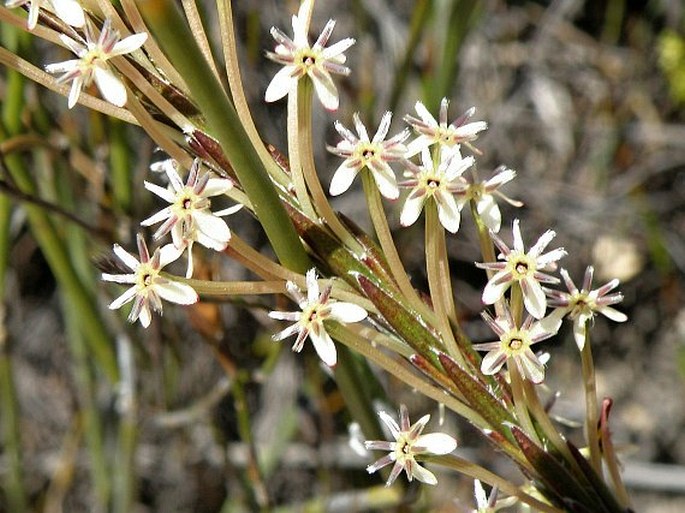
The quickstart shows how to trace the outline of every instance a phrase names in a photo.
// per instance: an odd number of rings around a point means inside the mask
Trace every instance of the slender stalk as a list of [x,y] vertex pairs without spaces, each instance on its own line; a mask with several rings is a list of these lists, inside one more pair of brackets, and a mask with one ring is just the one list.
[[326,328],[334,338],[360,354],[415,390],[439,403],[444,403],[446,407],[468,420],[477,427],[483,429],[492,429],[487,421],[479,414],[453,396],[446,394],[444,389],[436,387],[426,381],[395,358],[391,357],[369,344],[367,339],[357,335],[352,326],[345,326],[335,323],[329,323]]
[[445,456],[435,456],[425,457],[426,460],[452,469],[493,486],[497,486],[499,490],[508,495],[518,497],[520,501],[532,506],[535,510],[547,513],[564,513],[564,511],[556,508],[524,492],[520,487],[476,464],[453,455],[447,455]]
[[211,49],[200,15],[197,5],[195,0],[182,0],[182,5],[191,30],[198,46],[203,54],[206,61],[210,67],[218,82],[220,77]]
[[230,92],[238,115],[263,165],[269,174],[279,183],[284,186],[288,184],[289,177],[274,160],[265,147],[258,132],[251,114],[243,86],[241,77],[235,33],[233,29],[233,16],[230,0],[217,0],[217,8],[219,15],[219,20],[226,70]]
[[362,172],[362,181],[369,212],[379,243],[387,260],[391,273],[402,293],[412,307],[429,320],[433,315],[429,308],[419,296],[409,279],[394,242],[383,207],[380,193],[369,170],[365,168]]
[[570,465],[573,466],[575,471],[581,474],[583,473],[569,449],[567,443],[554,426],[549,416],[540,402],[538,394],[534,384],[527,380],[523,381],[527,405],[534,418],[537,422],[545,436]]
[[225,152],[254,208],[254,212],[262,224],[276,254],[286,267],[303,273],[309,266],[309,260],[289,218],[286,214],[273,185],[246,133],[233,106],[212,73],[192,37],[191,33],[172,0],[139,0],[137,4],[145,20],[159,42],[188,84],[193,93],[193,98],[197,103],[206,119],[210,128]]
[[[310,78],[306,77],[298,82],[297,89],[297,95],[290,93],[288,106],[290,112],[290,97],[297,96],[298,131],[294,136],[289,133],[289,140],[295,136],[295,142],[298,146],[298,152],[304,180],[312,198],[312,203],[318,215],[311,218],[317,220],[319,215],[340,241],[358,255],[363,254],[363,248],[340,221],[331,206],[322,187],[315,167],[312,140],[312,84]],[[295,171],[291,166],[291,172],[295,177]]]
[[444,230],[438,218],[437,206],[434,201],[428,201],[425,207],[425,238],[426,266],[430,292],[433,306],[437,314],[441,334],[449,355],[459,363],[464,366],[464,359],[457,345],[450,323],[450,318],[456,320],[456,315],[447,256]]
[[[304,214],[311,219],[317,219],[316,212],[311,202],[305,179],[302,160],[300,139],[304,130],[308,127],[311,134],[311,123],[309,117],[300,116],[300,95],[305,99],[305,104],[310,104],[311,100],[311,92],[309,95],[309,102],[306,101],[306,93],[300,91],[304,91],[305,85],[303,80],[301,86],[299,82],[296,84],[297,92],[291,91],[287,99],[287,117],[288,151],[289,163],[292,181],[296,197]],[[305,125],[301,127],[301,122]]]
[[[470,200],[471,213],[476,225],[481,253],[484,262],[496,262],[496,257],[493,242],[488,228],[483,221],[477,209],[476,201]],[[497,317],[503,315],[503,306],[501,301],[499,301],[494,304]],[[495,273],[495,271],[489,270],[485,270],[489,280]]]
[[597,473],[601,476],[602,472],[601,453],[599,443],[599,412],[596,385],[596,380],[593,359],[592,355],[589,330],[586,323],[585,330],[585,343],[581,352],[582,372],[586,406],[585,427],[585,431],[586,439],[590,453],[590,462]]
[[540,444],[539,438],[531,420],[526,400],[524,382],[525,378],[521,374],[515,361],[511,360],[507,360],[507,367],[510,376],[512,393],[517,419],[524,430],[530,438]]
[[631,501],[622,479],[618,460],[611,437],[608,424],[608,417],[610,408],[612,403],[610,399],[604,399],[602,410],[602,415],[601,438],[604,457],[610,477],[614,486],[619,503],[627,508],[631,505]]

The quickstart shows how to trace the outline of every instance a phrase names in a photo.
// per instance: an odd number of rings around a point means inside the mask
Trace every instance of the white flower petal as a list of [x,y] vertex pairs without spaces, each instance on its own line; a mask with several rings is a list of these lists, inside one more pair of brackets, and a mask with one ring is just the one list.
[[45,66],[45,71],[52,74],[61,73],[67,73],[72,71],[78,68],[80,61],[79,59],[73,59],[57,63],[51,64]]
[[223,194],[232,189],[233,185],[232,181],[228,179],[222,178],[210,178],[207,183],[202,193],[202,197],[211,197]]
[[415,446],[424,449],[425,452],[437,455],[442,455],[452,453],[457,447],[457,441],[452,437],[443,433],[432,433],[430,434],[422,435],[415,441]]
[[331,111],[336,111],[339,105],[339,101],[337,89],[331,77],[327,72],[322,71],[315,76],[312,76],[312,80],[317,96],[326,110]]
[[116,299],[110,303],[109,308],[113,310],[117,309],[131,301],[136,297],[137,293],[137,287],[133,286],[128,289],[121,295]]
[[438,205],[438,217],[443,227],[451,233],[455,233],[458,231],[460,224],[460,214],[457,203],[451,194],[441,193],[440,196],[440,202]]
[[326,331],[322,329],[319,333],[310,332],[310,337],[318,355],[323,362],[330,367],[336,366],[337,360],[337,355],[334,343]]
[[417,479],[417,480],[429,485],[437,485],[437,479],[434,474],[425,468],[414,462],[411,473],[412,477]]
[[222,219],[214,215],[208,211],[195,211],[193,216],[197,224],[197,228],[206,235],[222,244],[224,247],[218,250],[223,250],[231,237],[231,232],[226,222]]
[[627,315],[611,307],[605,306],[599,308],[596,310],[608,318],[616,322],[624,322],[628,319]]
[[405,201],[400,217],[400,224],[406,227],[415,223],[420,215],[424,204],[425,196],[421,195],[417,195],[413,196],[410,192],[410,194]]
[[122,107],[126,104],[127,98],[126,88],[123,83],[110,69],[101,67],[95,67],[94,72],[94,77],[97,86],[104,99],[116,106]]
[[129,268],[134,271],[139,267],[140,263],[134,256],[117,244],[114,244],[113,251],[118,258]]
[[167,207],[147,218],[139,223],[143,226],[150,226],[158,223],[167,219],[171,216],[171,209]]
[[482,296],[482,300],[484,304],[489,305],[493,304],[499,300],[510,286],[512,281],[500,281],[500,278],[508,273],[508,271],[504,270],[497,273],[489,280],[484,289]]
[[520,282],[523,294],[525,308],[531,315],[537,319],[543,319],[547,307],[546,296],[542,287],[538,281],[530,277],[526,277]]
[[140,48],[146,41],[148,37],[148,33],[137,33],[129,36],[117,42],[112,49],[109,55],[112,56],[120,55],[130,53]]
[[383,162],[382,162],[377,165],[372,166],[371,171],[375,182],[382,196],[392,200],[399,198],[399,190],[395,176],[390,166]]
[[488,353],[484,356],[481,365],[481,372],[486,375],[493,375],[497,373],[501,369],[507,358],[505,353],[500,350],[496,350]]
[[136,282],[137,278],[137,274],[118,274],[118,275],[103,273],[100,278],[104,281],[113,282],[123,284],[132,284]]
[[270,103],[277,101],[289,94],[290,90],[297,81],[292,75],[294,68],[293,66],[285,66],[277,72],[271,81],[265,93],[265,101]]
[[78,101],[83,85],[83,76],[78,76],[73,80],[68,99],[68,108],[70,109],[74,107]]
[[329,192],[332,196],[337,196],[347,191],[350,187],[359,171],[359,169],[348,165],[348,161],[344,161],[335,172],[330,183]]
[[438,123],[437,121],[428,110],[423,103],[417,101],[415,105],[415,109],[417,113],[422,120],[426,125],[437,127]]
[[524,374],[529,378],[531,382],[538,384],[543,382],[545,373],[544,366],[538,359],[530,349],[527,349],[521,357],[516,360],[520,365]]
[[164,267],[170,263],[176,261],[182,254],[185,248],[186,247],[178,247],[173,244],[167,244],[162,247],[158,249],[160,256],[160,269]]
[[185,305],[196,303],[199,299],[198,295],[192,287],[183,283],[173,281],[169,281],[165,283],[155,284],[155,291],[164,299],[170,302]]
[[75,27],[80,28],[85,25],[85,17],[84,12],[79,3],[75,0],[50,0],[54,11],[60,19],[69,25]]
[[341,302],[330,303],[330,317],[335,320],[347,323],[359,322],[365,319],[368,315],[367,311],[360,306],[352,303]]
[[477,211],[486,226],[492,231],[496,233],[499,232],[501,225],[501,212],[493,196],[485,193],[477,203]]

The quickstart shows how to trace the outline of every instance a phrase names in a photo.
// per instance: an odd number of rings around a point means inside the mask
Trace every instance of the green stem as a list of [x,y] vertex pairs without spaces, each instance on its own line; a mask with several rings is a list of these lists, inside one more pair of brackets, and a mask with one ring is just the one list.
[[296,197],[304,214],[313,219],[318,218],[310,199],[304,174],[301,152],[301,138],[307,133],[311,134],[311,125],[310,116],[300,112],[306,110],[308,115],[311,107],[311,87],[307,87],[308,81],[303,79],[296,86],[296,92],[291,91],[287,99],[287,119],[288,153],[290,170]]
[[585,431],[587,441],[590,454],[590,462],[597,473],[601,476],[602,474],[601,453],[599,444],[598,407],[595,373],[590,340],[590,334],[587,325],[585,327],[585,343],[581,352],[582,372],[586,406]]
[[381,196],[370,171],[366,168],[362,172],[362,182],[369,212],[374,229],[382,250],[388,262],[389,269],[399,288],[411,307],[422,314],[427,319],[431,319],[433,314],[418,294],[409,279],[394,242],[387,220],[387,216],[383,208]]
[[[483,221],[477,209],[477,205],[475,201],[471,199],[470,203],[471,213],[476,225],[483,262],[494,262],[497,260],[492,239],[488,228]],[[503,301],[499,301],[494,304],[497,317],[503,315]],[[488,279],[492,278],[496,271],[488,270],[486,272]]]
[[540,445],[540,441],[531,419],[526,400],[524,383],[523,382],[526,378],[522,376],[517,364],[513,359],[508,359],[507,366],[511,381],[511,386],[513,398],[517,419],[522,427],[529,437]]
[[279,199],[278,195],[253,146],[234,108],[221,85],[216,79],[195,42],[187,25],[172,0],[139,0],[137,4],[143,17],[158,41],[187,83],[214,136],[218,140],[232,165],[241,184],[253,205],[254,211],[265,231],[279,260],[290,269],[303,272],[310,266],[308,257]]
[[464,367],[465,364],[463,356],[460,352],[451,327],[450,319],[456,320],[456,314],[446,249],[444,229],[440,223],[435,201],[428,201],[425,206],[425,238],[426,266],[430,292],[434,308],[437,314],[440,331],[449,355]]
[[564,513],[564,511],[558,509],[526,493],[518,486],[476,464],[453,455],[446,455],[444,456],[434,456],[426,457],[425,460],[447,467],[493,486],[497,486],[500,491],[508,495],[518,497],[520,501],[532,506],[535,510],[547,513]]
[[[363,254],[363,248],[340,221],[331,206],[321,185],[315,166],[312,139],[312,82],[308,77],[304,77],[297,85],[297,133],[291,134],[289,129],[289,141],[294,138],[293,143],[298,146],[299,161],[306,187],[310,191],[313,205],[318,215],[311,218],[315,220],[320,216],[325,223],[341,242],[357,255]],[[290,97],[296,95],[290,94],[288,106],[290,111]],[[291,170],[294,177],[296,171]]]

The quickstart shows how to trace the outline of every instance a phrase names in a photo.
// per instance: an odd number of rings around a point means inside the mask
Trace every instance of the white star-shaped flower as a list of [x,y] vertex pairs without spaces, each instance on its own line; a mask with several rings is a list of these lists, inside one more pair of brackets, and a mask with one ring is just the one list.
[[10,9],[29,4],[28,13],[27,26],[28,30],[32,30],[36,27],[41,7],[42,8],[55,13],[64,22],[71,26],[80,28],[84,26],[85,22],[85,14],[78,1],[74,0],[7,0],[4,6]]
[[209,172],[200,173],[201,159],[195,159],[184,184],[176,168],[176,162],[170,159],[152,165],[152,170],[163,170],[169,178],[169,188],[164,188],[151,182],[144,181],[144,187],[171,204],[140,223],[145,227],[164,221],[154,234],[154,239],[159,239],[170,232],[175,246],[182,251],[187,248],[188,252],[188,264],[186,277],[190,278],[193,273],[192,247],[195,241],[208,248],[221,252],[225,249],[231,237],[230,229],[221,216],[230,215],[243,207],[239,205],[212,213],[210,197],[221,195],[230,190],[234,184],[228,179],[212,177]]
[[552,337],[558,332],[562,317],[557,314],[553,314],[539,321],[535,321],[529,314],[521,326],[517,327],[507,306],[502,317],[494,318],[487,312],[482,312],[482,317],[499,338],[497,341],[477,344],[473,345],[474,349],[488,352],[483,358],[481,364],[481,371],[486,375],[493,375],[500,371],[505,362],[512,361],[516,364],[521,373],[534,383],[541,383],[544,379],[544,365],[531,349],[532,345]]
[[485,181],[475,181],[467,176],[466,178],[468,185],[463,194],[458,195],[458,200],[463,204],[471,200],[475,201],[477,212],[488,229],[495,233],[499,232],[501,225],[501,213],[494,196],[499,197],[513,206],[517,207],[521,207],[523,203],[512,199],[506,196],[497,189],[514,179],[516,175],[515,171],[504,166],[499,166],[495,171],[492,177]]
[[100,34],[96,37],[95,30],[90,22],[85,23],[86,40],[76,41],[65,35],[60,35],[61,41],[80,58],[49,65],[45,68],[48,73],[64,73],[57,81],[63,83],[72,82],[71,88],[68,100],[68,107],[72,108],[76,103],[83,88],[88,86],[94,80],[102,96],[109,102],[120,107],[124,106],[127,100],[126,86],[111,68],[107,61],[113,57],[130,53],[140,48],[148,38],[147,33],[133,34],[121,40],[118,31],[112,28],[111,18],[104,21]]
[[476,109],[472,107],[450,124],[448,124],[447,113],[449,102],[448,98],[442,98],[438,122],[421,102],[416,102],[415,108],[419,118],[409,115],[405,115],[405,121],[411,125],[420,135],[408,145],[407,158],[415,155],[432,145],[437,144],[451,148],[458,147],[462,142],[467,144],[477,139],[479,133],[487,128],[487,123],[482,121],[467,123],[474,114]]
[[483,292],[482,301],[487,305],[493,304],[500,299],[513,283],[520,284],[526,310],[536,319],[540,319],[544,316],[547,306],[546,295],[540,283],[559,283],[559,279],[543,272],[556,269],[556,262],[567,254],[563,248],[559,248],[544,254],[544,250],[556,235],[554,231],[548,230],[541,236],[533,247],[526,253],[523,242],[518,219],[513,221],[513,249],[509,249],[496,233],[491,232],[492,239],[501,252],[497,257],[503,262],[475,263],[478,268],[497,271],[488,282]]
[[551,307],[559,309],[563,314],[567,314],[573,321],[573,329],[574,339],[581,352],[586,342],[586,324],[593,319],[597,312],[616,322],[624,322],[628,319],[625,314],[609,306],[620,302],[624,299],[621,293],[608,294],[620,284],[619,279],[614,279],[595,290],[591,290],[594,271],[593,266],[588,266],[585,273],[582,287],[579,291],[567,272],[563,267],[560,271],[569,292],[548,289],[544,289],[549,297],[549,303]]
[[119,259],[133,272],[128,274],[102,274],[102,280],[123,284],[133,284],[131,287],[109,305],[109,309],[117,309],[133,300],[133,306],[128,318],[132,323],[139,319],[143,326],[147,328],[151,321],[151,309],[161,314],[163,310],[162,299],[175,303],[185,305],[193,304],[198,301],[198,296],[194,289],[186,284],[174,281],[160,275],[161,269],[175,260],[180,256],[180,252],[171,244],[156,249],[151,258],[144,240],[139,233],[137,239],[140,261],[116,243],[112,249]]
[[311,0],[305,0],[301,5],[297,15],[292,16],[293,40],[276,27],[271,27],[271,34],[278,44],[273,52],[267,52],[267,57],[284,66],[273,78],[265,93],[265,101],[274,102],[284,97],[292,91],[295,83],[306,74],[311,79],[318,97],[325,108],[331,111],[337,110],[339,103],[338,93],[330,73],[345,75],[350,74],[350,69],[344,65],[346,58],[344,52],[356,42],[353,38],[347,38],[325,48],[335,26],[335,20],[329,20],[313,46],[309,45],[308,37],[309,23],[309,14],[312,8]]
[[358,137],[339,122],[335,121],[335,128],[343,139],[334,147],[328,146],[329,151],[345,159],[335,172],[330,185],[330,195],[337,196],[348,190],[357,174],[365,167],[369,169],[382,195],[389,199],[398,199],[399,191],[394,173],[389,164],[403,159],[406,149],[403,143],[410,133],[406,130],[385,141],[391,123],[392,113],[388,111],[383,116],[377,131],[371,141],[366,128],[356,112],[353,117]]
[[439,220],[445,229],[452,233],[457,233],[460,223],[460,212],[461,206],[454,195],[465,191],[468,184],[461,176],[474,162],[473,157],[463,158],[457,148],[450,150],[446,147],[440,153],[440,163],[436,164],[427,148],[421,152],[422,165],[420,167],[410,161],[404,161],[410,178],[400,183],[400,187],[411,189],[405,201],[400,217],[401,226],[409,226],[416,222],[427,201],[432,198],[437,204]]
[[340,302],[330,298],[332,286],[329,284],[321,291],[317,280],[316,270],[312,268],[306,274],[307,291],[305,296],[295,283],[288,281],[286,285],[289,294],[298,304],[301,311],[291,312],[272,311],[268,315],[274,319],[294,322],[294,324],[273,336],[274,340],[279,341],[296,334],[298,335],[292,347],[293,351],[300,353],[308,336],[311,339],[317,354],[325,364],[331,367],[337,363],[337,355],[335,346],[325,327],[325,321],[330,320],[345,323],[359,322],[366,318],[368,314],[363,308],[355,304],[346,302]]
[[424,483],[432,485],[438,484],[434,474],[422,466],[416,461],[416,457],[425,454],[443,455],[448,454],[455,450],[457,446],[457,441],[449,435],[442,433],[421,434],[430,419],[430,415],[425,415],[412,425],[409,420],[408,411],[405,405],[400,405],[400,425],[385,411],[379,411],[380,418],[390,431],[395,441],[365,441],[366,450],[373,450],[390,451],[388,454],[367,467],[367,472],[372,473],[394,462],[393,468],[385,486],[390,486],[404,469],[408,481],[415,479]]

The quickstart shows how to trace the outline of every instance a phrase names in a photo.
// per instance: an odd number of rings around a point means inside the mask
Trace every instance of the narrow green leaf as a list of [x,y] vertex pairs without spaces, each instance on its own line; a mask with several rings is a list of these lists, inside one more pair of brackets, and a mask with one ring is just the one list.
[[392,328],[416,351],[437,366],[439,364],[435,350],[441,347],[440,337],[428,326],[424,322],[418,313],[409,309],[383,287],[360,272],[356,277],[359,284],[365,294],[375,305]]
[[503,429],[504,423],[511,424],[515,423],[515,420],[511,414],[499,400],[489,392],[485,385],[477,380],[472,376],[447,354],[441,352],[438,356],[440,362],[446,373],[470,403],[471,407],[475,410],[489,422],[494,430],[507,436],[509,430]]
[[577,479],[551,454],[533,442],[520,427],[510,423],[509,427],[517,443],[530,463],[535,468],[541,483],[541,492],[549,494],[551,499],[561,506],[573,512],[602,513],[615,513],[608,509],[604,505],[592,491],[578,483]]

